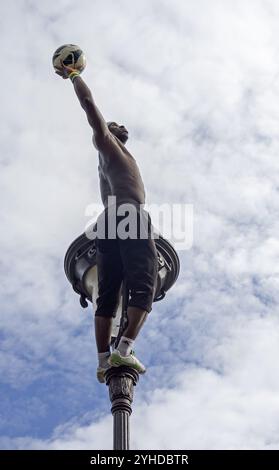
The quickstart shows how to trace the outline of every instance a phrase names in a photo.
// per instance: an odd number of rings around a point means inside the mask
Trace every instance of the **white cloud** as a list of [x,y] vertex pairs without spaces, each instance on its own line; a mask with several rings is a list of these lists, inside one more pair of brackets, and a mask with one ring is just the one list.
[[[269,360],[274,353],[278,353],[278,321],[258,318],[249,320],[249,330],[239,325],[232,330],[230,338],[220,338],[220,344],[211,350],[211,362],[221,359],[223,363],[223,373],[219,374],[210,369],[181,364],[173,381],[174,388],[160,388],[160,376],[157,377],[157,387],[150,391],[142,403],[135,401],[134,412],[131,419],[132,448],[137,449],[277,449],[279,442],[279,431],[278,424],[274,418],[279,410],[279,376],[274,369],[274,364]],[[112,418],[105,416],[86,426],[81,426],[77,423],[72,423],[55,431],[54,435],[50,440],[44,441],[29,439],[16,439],[11,444],[17,448],[80,449],[111,449]]]
[[[84,1],[76,3],[60,0],[56,3],[24,1],[2,5],[2,59],[9,69],[1,75],[3,94],[1,107],[5,125],[1,127],[1,269],[1,312],[3,335],[1,362],[3,384],[22,395],[28,390],[35,395],[38,381],[47,389],[49,378],[61,377],[72,392],[65,396],[65,422],[54,422],[46,438],[39,433],[32,435],[28,426],[15,422],[12,434],[4,429],[3,446],[67,448],[111,448],[107,436],[111,429],[111,417],[105,416],[104,389],[93,382],[92,369],[96,362],[89,313],[80,313],[78,302],[63,275],[63,256],[69,244],[83,229],[87,220],[83,212],[89,202],[99,200],[96,154],[91,143],[91,131],[70,84],[54,75],[51,66],[51,55],[59,45],[68,42],[80,44],[87,54],[88,66],[83,75],[106,118],[124,121],[131,133],[129,147],[138,159],[147,191],[148,203],[183,202],[194,204],[194,249],[181,254],[181,276],[176,286],[162,303],[156,305],[137,343],[137,351],[151,367],[149,375],[138,387],[133,420],[133,447],[142,448],[278,448],[277,411],[278,382],[273,363],[278,353],[277,323],[278,297],[278,141],[279,100],[278,75],[278,4],[273,0],[189,1]],[[101,406],[93,424],[80,423],[80,417],[94,405],[89,400],[82,409],[78,400],[93,386],[95,406]],[[32,410],[43,409],[41,427],[49,426],[50,407],[62,402],[58,387],[56,401],[47,397],[30,405]],[[22,411],[21,422],[31,423],[33,418]],[[160,378],[163,390],[156,389]]]

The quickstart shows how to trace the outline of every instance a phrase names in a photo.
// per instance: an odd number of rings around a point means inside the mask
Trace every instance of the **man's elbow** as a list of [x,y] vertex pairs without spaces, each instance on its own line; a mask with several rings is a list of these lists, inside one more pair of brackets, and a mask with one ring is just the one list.
[[92,97],[86,97],[83,102],[82,105],[86,113],[88,121],[90,125],[93,130],[96,140],[100,140],[104,139],[108,136],[109,132],[109,130],[106,122],[99,111],[94,102]]
[[80,103],[84,110],[86,111],[94,106],[93,97],[91,96],[88,96],[84,97],[81,101],[80,99]]

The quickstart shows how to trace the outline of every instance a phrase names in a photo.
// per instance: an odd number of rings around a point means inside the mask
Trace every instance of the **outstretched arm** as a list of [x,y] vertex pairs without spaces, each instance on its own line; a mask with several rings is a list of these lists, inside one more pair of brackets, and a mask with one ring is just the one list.
[[78,98],[82,107],[85,111],[87,116],[88,121],[94,132],[94,136],[103,137],[109,132],[107,124],[104,118],[95,103],[92,94],[90,90],[84,81],[79,75],[73,81],[73,85]]
[[74,75],[71,79],[77,96],[83,109],[85,110],[87,117],[89,123],[93,130],[95,138],[95,143],[109,134],[108,126],[104,118],[95,103],[90,89],[88,87],[84,81],[80,76],[78,71],[68,66],[65,66],[61,60],[61,72],[56,71],[56,73],[64,78],[68,78]]

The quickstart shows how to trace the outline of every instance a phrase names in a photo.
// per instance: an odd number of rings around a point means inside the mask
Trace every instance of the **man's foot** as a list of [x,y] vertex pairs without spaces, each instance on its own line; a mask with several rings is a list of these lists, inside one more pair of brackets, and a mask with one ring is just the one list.
[[129,353],[131,354],[127,356],[122,356],[116,348],[111,354],[108,360],[108,363],[113,367],[125,366],[133,368],[139,373],[142,374],[146,372],[145,366],[137,359],[133,352]]
[[98,366],[97,371],[97,378],[100,383],[105,383],[105,374],[108,369],[112,367],[109,364],[108,367],[102,367]]

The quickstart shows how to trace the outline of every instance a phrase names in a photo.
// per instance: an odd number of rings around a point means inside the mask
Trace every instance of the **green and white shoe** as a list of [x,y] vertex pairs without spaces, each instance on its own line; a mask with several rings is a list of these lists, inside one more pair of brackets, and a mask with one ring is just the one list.
[[116,348],[111,354],[108,360],[108,363],[113,367],[125,366],[133,368],[139,373],[142,374],[146,372],[145,366],[136,358],[133,351],[127,356],[122,356]]

